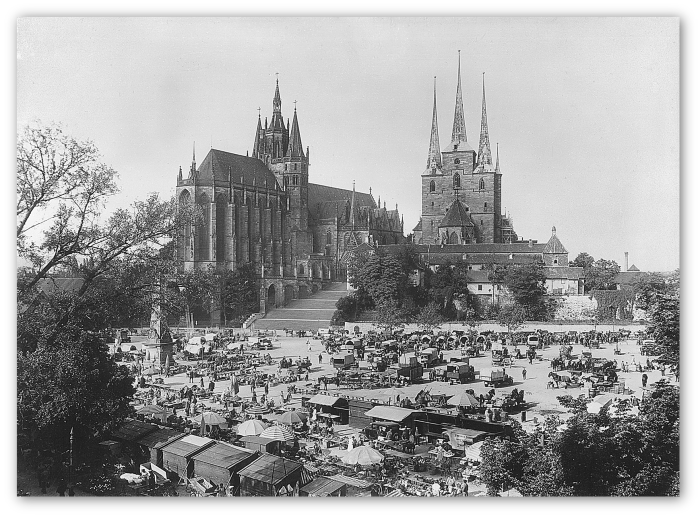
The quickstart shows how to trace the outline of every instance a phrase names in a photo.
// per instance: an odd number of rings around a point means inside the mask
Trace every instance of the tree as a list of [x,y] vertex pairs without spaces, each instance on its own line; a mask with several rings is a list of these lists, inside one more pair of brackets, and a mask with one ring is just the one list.
[[614,260],[600,259],[595,261],[590,267],[587,272],[584,269],[586,291],[595,290],[609,290],[616,289],[615,278],[620,271],[620,267]]
[[58,264],[72,252],[72,246],[83,246],[92,240],[92,229],[104,201],[118,190],[115,181],[117,174],[113,169],[101,162],[98,150],[90,140],[80,141],[65,134],[59,125],[39,126],[29,126],[18,136],[17,149],[17,226],[18,252],[38,265],[41,258],[39,251],[26,240],[27,235],[33,228],[54,220],[53,229],[59,231],[63,244],[50,259],[49,269]]
[[507,327],[507,330],[511,337],[514,332],[523,327],[526,316],[526,312],[519,304],[509,304],[501,307],[498,316],[498,323]]
[[398,307],[390,303],[379,304],[376,311],[376,322],[379,327],[389,333],[393,333],[393,330],[401,325],[405,320],[405,313]]
[[505,270],[504,281],[505,286],[513,297],[514,302],[520,306],[525,312],[525,318],[535,320],[543,320],[547,319],[547,307],[545,301],[546,290],[545,283],[546,277],[544,271],[544,265],[540,262],[521,265],[514,265]]
[[663,348],[667,359],[677,367],[679,363],[680,347],[680,298],[679,293],[673,293],[669,294],[661,294],[654,296],[651,307],[649,312],[651,321],[648,329],[652,334],[656,342]]
[[658,273],[645,273],[635,280],[633,284],[634,291],[636,296],[635,303],[638,308],[645,310],[649,310],[655,296],[660,294],[664,294],[674,290],[671,286],[667,285],[666,279]]
[[364,286],[363,288],[372,300],[375,306],[386,305],[392,305],[401,306],[406,292],[408,280],[408,274],[403,268],[401,262],[392,256],[384,256],[375,254],[370,257],[361,269],[361,275],[363,279]]
[[110,430],[125,418],[133,414],[133,409],[130,405],[134,393],[133,380],[125,366],[119,366],[108,356],[106,346],[94,335],[72,328],[51,343],[40,343],[32,352],[26,353],[19,352],[17,358],[18,417],[21,430],[30,434],[35,442],[47,449],[65,444],[72,428],[90,436]]
[[580,267],[584,269],[584,273],[588,271],[591,267],[595,261],[595,260],[592,256],[585,252],[581,252],[574,260],[569,262],[569,267]]
[[438,306],[435,302],[431,302],[420,309],[415,319],[416,322],[423,332],[430,332],[441,324],[443,320]]
[[221,291],[220,298],[225,324],[230,318],[238,323],[245,319],[258,309],[259,305],[259,294],[258,283],[255,274],[254,268],[252,264],[239,266],[234,270],[226,270],[219,273],[219,281]]

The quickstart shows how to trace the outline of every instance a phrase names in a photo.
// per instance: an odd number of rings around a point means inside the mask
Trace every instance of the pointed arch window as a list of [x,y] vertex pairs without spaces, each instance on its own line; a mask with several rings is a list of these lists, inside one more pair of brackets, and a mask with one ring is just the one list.
[[484,204],[484,212],[487,212],[488,210],[488,204],[486,201]]
[[332,243],[332,233],[330,229],[327,230],[326,239],[326,243],[327,245],[331,245]]
[[459,174],[455,173],[453,177],[453,188],[457,189],[460,188],[461,188],[461,180]]
[[435,192],[436,188],[435,182],[431,180],[429,188],[430,193],[431,192]]
[[485,183],[483,178],[480,178],[479,183],[479,190],[484,190],[485,188]]

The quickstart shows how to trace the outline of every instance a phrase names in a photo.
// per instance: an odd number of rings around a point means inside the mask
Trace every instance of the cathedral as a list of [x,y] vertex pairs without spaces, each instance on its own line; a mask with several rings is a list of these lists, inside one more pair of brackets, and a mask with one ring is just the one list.
[[476,152],[468,141],[463,106],[461,80],[461,64],[459,62],[456,99],[451,141],[444,149],[440,148],[435,84],[431,134],[426,168],[421,177],[422,195],[421,219],[413,231],[413,241],[418,244],[512,243],[517,240],[510,218],[501,213],[501,174],[497,148],[495,163],[492,158],[487,119],[485,88],[482,82],[483,91],[480,137]]
[[329,282],[345,280],[347,258],[357,246],[398,244],[403,242],[403,220],[397,208],[390,210],[376,202],[371,193],[356,192],[353,181],[352,190],[330,187],[309,182],[310,155],[309,147],[303,148],[296,106],[291,123],[284,120],[278,80],[273,99],[272,119],[262,122],[259,114],[252,152],[241,155],[212,148],[198,166],[194,151],[188,174],[184,176],[181,167],[178,174],[176,194],[179,205],[194,203],[200,207],[203,218],[198,224],[184,228],[177,240],[177,257],[184,270],[213,266],[230,270],[242,264],[253,264],[261,280],[261,312],[315,292]]

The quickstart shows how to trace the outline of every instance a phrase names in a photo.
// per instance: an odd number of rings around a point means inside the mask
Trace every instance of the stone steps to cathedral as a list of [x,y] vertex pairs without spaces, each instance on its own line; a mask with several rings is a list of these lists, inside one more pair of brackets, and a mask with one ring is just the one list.
[[281,330],[285,329],[296,330],[315,330],[328,327],[331,319],[336,309],[336,302],[342,297],[348,295],[345,283],[332,283],[327,288],[312,295],[308,298],[293,300],[287,306],[272,309],[262,318],[255,321],[254,328],[258,330]]

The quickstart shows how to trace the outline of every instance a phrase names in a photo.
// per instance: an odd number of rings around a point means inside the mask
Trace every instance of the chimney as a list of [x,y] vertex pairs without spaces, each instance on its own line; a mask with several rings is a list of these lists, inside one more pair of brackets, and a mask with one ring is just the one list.
[[624,271],[628,271],[629,270],[628,257],[629,253],[625,251],[624,256],[625,254]]
[[528,247],[532,248],[533,247],[533,243],[532,239],[529,239],[528,243]]

